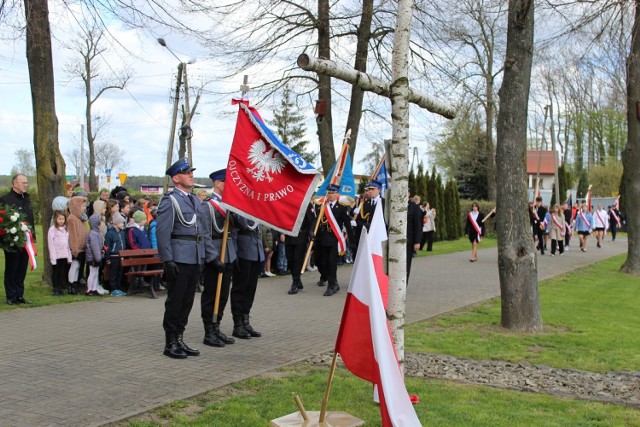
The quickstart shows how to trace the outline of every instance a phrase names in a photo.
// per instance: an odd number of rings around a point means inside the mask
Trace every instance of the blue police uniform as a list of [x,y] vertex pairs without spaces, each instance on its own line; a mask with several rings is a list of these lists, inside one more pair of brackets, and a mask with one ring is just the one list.
[[235,224],[237,225],[237,254],[238,258],[233,275],[233,285],[231,291],[231,307],[234,324],[233,336],[244,339],[252,337],[260,337],[261,333],[255,330],[250,323],[250,313],[254,300],[262,262],[266,259],[261,236],[261,227],[258,223],[237,215]]
[[[176,188],[164,195],[158,205],[156,234],[159,255],[165,265],[165,278],[168,289],[163,322],[166,338],[165,355],[175,358],[183,358],[200,355],[197,350],[189,348],[183,341],[183,335],[193,303],[201,265],[205,259],[205,238],[208,238],[203,222],[203,204],[196,196]],[[180,159],[167,170],[166,174],[172,177],[177,174],[194,170],[185,159]]]
[[[201,316],[205,331],[204,344],[216,347],[223,347],[227,344],[233,344],[234,340],[220,331],[219,326],[228,300],[233,272],[233,266],[237,258],[236,241],[237,231],[233,224],[233,219],[230,212],[226,211],[222,203],[221,196],[214,191],[204,204],[207,208],[206,218],[208,223],[207,229],[211,234],[211,238],[206,241],[212,247],[206,251],[207,255],[204,271],[204,278],[205,282],[203,291],[201,295]],[[219,259],[222,248],[224,225],[225,219],[228,214],[230,221],[225,249],[224,268],[211,261]],[[225,169],[211,173],[210,177],[214,182],[218,180],[224,181],[226,173]],[[216,295],[218,276],[221,271],[223,273],[219,297]],[[214,319],[214,306],[216,297],[219,301],[217,316]]]

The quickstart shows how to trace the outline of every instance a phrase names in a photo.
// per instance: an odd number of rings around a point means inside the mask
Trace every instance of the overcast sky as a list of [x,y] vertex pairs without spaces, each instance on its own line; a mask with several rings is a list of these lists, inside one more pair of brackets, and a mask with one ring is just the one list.
[[[205,92],[192,122],[195,175],[204,178],[212,171],[225,167],[234,132],[237,107],[231,105],[231,96],[214,95],[213,92],[233,91],[238,98],[242,75],[231,81],[210,81],[216,70],[216,62],[206,58],[207,52],[198,51],[197,45],[170,34],[147,35],[135,30],[124,31],[117,27],[110,27],[111,34],[135,56],[132,56],[110,41],[105,44],[107,61],[100,71],[107,76],[127,66],[134,76],[124,91],[112,90],[104,93],[93,107],[93,113],[108,117],[110,123],[99,139],[119,144],[126,154],[129,167],[125,170],[112,171],[136,175],[164,175],[172,109],[170,94],[174,87],[178,61],[167,49],[159,45],[156,38],[162,36],[175,54],[185,63],[195,58],[195,63],[188,66],[190,86],[197,86],[208,80]],[[0,164],[0,174],[8,174],[16,163],[15,152],[21,148],[33,150],[32,109],[24,39],[0,42],[0,91],[3,101],[0,105],[0,125],[3,129],[1,146],[5,159]],[[65,70],[74,53],[62,45],[75,37],[74,25],[65,9],[63,14],[50,5],[53,34],[53,50],[55,77],[56,110],[59,123],[59,145],[63,156],[79,146],[85,106],[84,87],[80,77],[72,78]],[[391,126],[382,120],[363,119],[354,168],[354,173],[365,173],[360,161],[370,150],[370,141],[391,138]],[[418,146],[420,157],[426,154],[426,141],[437,136],[433,126],[439,127],[444,120],[437,120],[435,125],[414,118],[411,123],[412,146]],[[346,108],[335,107],[333,115],[336,151],[339,147],[346,118]],[[313,151],[318,151],[313,111],[302,111],[306,119],[308,135]],[[258,109],[266,121],[272,120],[273,112],[267,106]],[[250,83],[260,80],[261,63],[249,77]]]

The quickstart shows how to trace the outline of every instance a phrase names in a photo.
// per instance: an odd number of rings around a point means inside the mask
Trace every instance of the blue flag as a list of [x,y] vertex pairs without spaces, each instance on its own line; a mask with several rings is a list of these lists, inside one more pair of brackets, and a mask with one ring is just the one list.
[[381,166],[376,175],[375,178],[376,181],[380,182],[382,187],[381,192],[383,192],[391,187],[389,182],[391,177],[390,176],[387,172],[386,164],[386,160],[385,162],[382,162]]
[[[343,172],[342,178],[340,184],[340,190],[339,192],[340,196],[346,196],[355,199],[356,189],[354,176],[352,170],[350,155],[347,150],[347,157]],[[327,188],[334,173],[336,165],[335,163],[326,178],[315,193],[316,196],[325,196]]]

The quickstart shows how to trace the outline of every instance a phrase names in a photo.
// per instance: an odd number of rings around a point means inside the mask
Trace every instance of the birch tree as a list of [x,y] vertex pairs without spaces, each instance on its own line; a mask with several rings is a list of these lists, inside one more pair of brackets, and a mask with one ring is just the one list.
[[389,215],[389,300],[387,314],[398,357],[400,363],[404,362],[404,334],[406,290],[406,244],[408,181],[409,149],[409,102],[408,53],[411,28],[413,0],[398,0],[397,19],[393,45],[391,94],[392,116],[391,173],[394,178],[394,185],[390,201],[392,215]]

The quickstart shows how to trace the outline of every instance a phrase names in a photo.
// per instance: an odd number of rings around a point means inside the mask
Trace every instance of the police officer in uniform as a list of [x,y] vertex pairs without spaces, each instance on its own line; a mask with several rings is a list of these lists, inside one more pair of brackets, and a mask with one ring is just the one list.
[[199,351],[188,346],[183,340],[183,335],[194,300],[200,265],[205,260],[205,238],[208,237],[203,222],[204,213],[202,201],[191,193],[194,183],[193,170],[185,157],[174,163],[166,172],[173,182],[175,189],[166,193],[162,198],[158,206],[156,231],[159,255],[164,265],[164,274],[168,289],[163,322],[163,326],[166,336],[164,355],[173,358],[182,359],[188,356],[199,356]]
[[[208,209],[207,219],[211,221],[211,240],[206,241],[214,247],[207,251],[207,262],[204,268],[204,289],[201,295],[201,316],[203,321],[205,332],[203,343],[210,346],[223,347],[228,344],[232,344],[236,341],[221,332],[219,326],[228,300],[233,272],[233,265],[237,258],[236,239],[236,229],[233,225],[233,215],[221,204],[226,172],[226,168],[213,172],[209,176],[213,183],[213,191],[210,197],[205,200],[205,205]],[[223,263],[215,264],[213,257],[221,253],[225,218],[228,214],[230,219],[223,267],[221,272],[219,267]],[[222,272],[222,278],[220,296],[216,295],[218,276]],[[218,298],[219,302],[217,317],[213,319],[215,298]]]
[[261,333],[255,330],[250,323],[250,312],[254,301],[260,269],[261,262],[265,261],[265,253],[261,236],[261,226],[256,222],[241,216],[236,216],[234,224],[237,229],[237,262],[234,267],[233,278],[233,283],[231,291],[231,307],[234,325],[232,336],[246,340],[252,337],[260,337]]
[[315,249],[314,251],[315,261],[321,274],[321,278],[317,285],[323,286],[325,280],[328,281],[328,286],[323,295],[330,296],[338,292],[340,288],[337,279],[338,241],[328,221],[328,214],[326,210],[330,209],[337,223],[338,228],[341,232],[344,227],[347,231],[348,241],[353,242],[354,238],[349,215],[347,207],[338,203],[339,195],[339,186],[331,184],[327,188],[325,212],[321,219],[315,241]]

